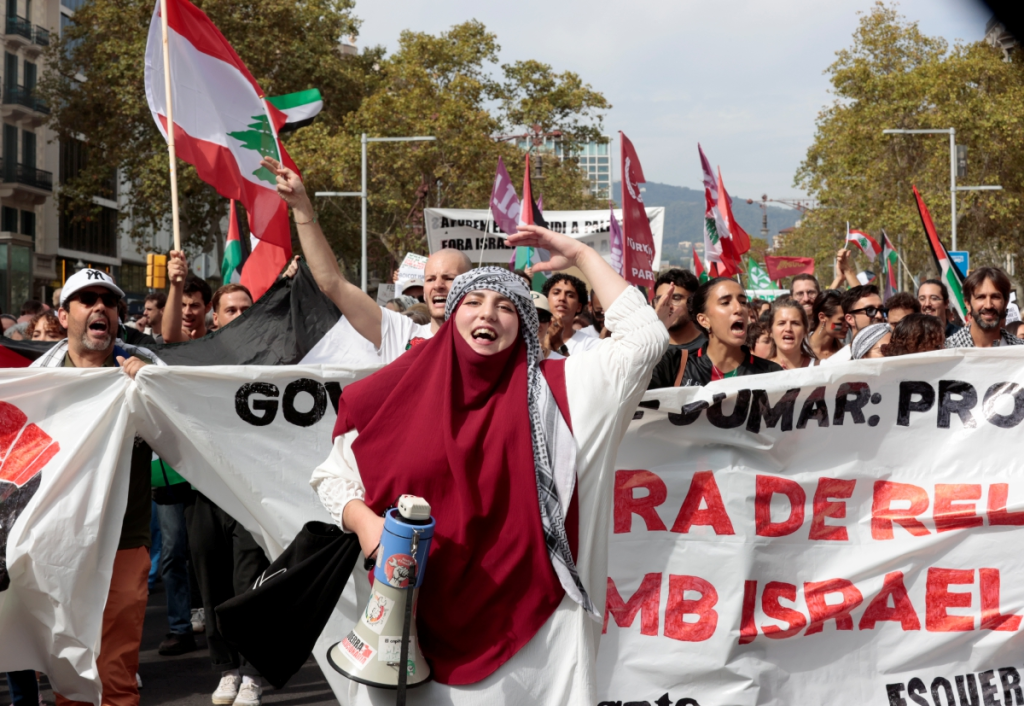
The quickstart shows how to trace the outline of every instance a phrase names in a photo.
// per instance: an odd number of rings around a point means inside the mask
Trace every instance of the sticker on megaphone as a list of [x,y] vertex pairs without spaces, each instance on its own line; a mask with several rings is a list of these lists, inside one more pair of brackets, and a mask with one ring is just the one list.
[[393,554],[386,560],[384,568],[388,583],[395,588],[405,588],[409,585],[415,563],[415,559],[410,555],[406,554]]

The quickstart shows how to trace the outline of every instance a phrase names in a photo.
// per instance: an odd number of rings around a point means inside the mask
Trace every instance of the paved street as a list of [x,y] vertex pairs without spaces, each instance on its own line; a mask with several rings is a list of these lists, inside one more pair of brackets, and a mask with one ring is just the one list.
[[[205,640],[202,635],[196,636],[201,649],[179,657],[162,657],[157,654],[157,647],[164,638],[167,627],[165,595],[159,584],[151,595],[147,610],[141,651],[139,672],[143,682],[141,693],[141,706],[210,706],[212,694],[219,680],[219,673],[211,671]],[[337,703],[316,662],[311,657],[301,671],[294,676],[285,688],[278,691],[265,685],[263,703],[276,706],[317,706]],[[5,678],[0,680],[0,704],[10,704],[10,699]],[[50,705],[55,702],[53,693],[44,681],[43,700]]]

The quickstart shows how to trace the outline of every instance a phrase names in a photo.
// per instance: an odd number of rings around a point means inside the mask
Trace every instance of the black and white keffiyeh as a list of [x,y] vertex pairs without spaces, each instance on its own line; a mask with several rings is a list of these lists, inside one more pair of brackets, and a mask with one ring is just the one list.
[[[490,266],[478,268],[456,277],[446,300],[445,320],[451,316],[464,296],[472,291],[487,290],[496,292],[508,298],[516,307],[519,317],[520,332],[527,346],[527,365],[528,409],[541,520],[549,557],[558,574],[568,573],[575,591],[566,590],[586,611],[596,615],[595,609],[587,592],[582,583],[570,549],[553,466],[555,425],[559,421],[558,413],[553,404],[543,404],[541,399],[550,394],[540,369],[541,352],[539,340],[535,333],[538,328],[538,316],[529,290],[521,277],[503,268]],[[549,413],[542,415],[542,408]]]

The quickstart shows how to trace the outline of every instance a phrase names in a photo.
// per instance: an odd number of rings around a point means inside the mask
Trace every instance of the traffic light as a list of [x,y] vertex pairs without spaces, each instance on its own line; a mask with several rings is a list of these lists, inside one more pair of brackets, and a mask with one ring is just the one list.
[[161,290],[166,288],[167,268],[167,256],[153,253],[147,253],[147,265],[146,286],[152,289]]

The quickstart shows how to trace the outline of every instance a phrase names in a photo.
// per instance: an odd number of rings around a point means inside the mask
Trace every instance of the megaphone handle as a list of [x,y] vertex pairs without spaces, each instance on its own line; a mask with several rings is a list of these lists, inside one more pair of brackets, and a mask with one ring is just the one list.
[[405,606],[400,653],[399,669],[396,700],[396,706],[405,706],[408,674],[409,647],[413,607],[412,595],[417,582],[418,564],[416,560],[419,541],[419,530],[413,530],[410,553],[413,558],[408,586],[405,592]]

